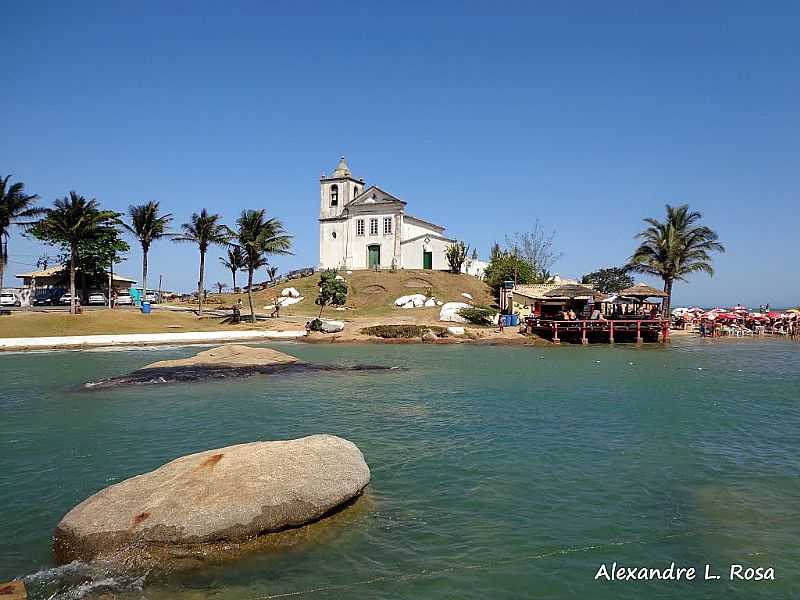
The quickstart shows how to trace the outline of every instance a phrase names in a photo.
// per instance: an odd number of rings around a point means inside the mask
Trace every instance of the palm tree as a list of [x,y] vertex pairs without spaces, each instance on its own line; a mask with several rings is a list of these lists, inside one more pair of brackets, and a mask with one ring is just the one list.
[[151,201],[145,204],[136,206],[132,205],[129,208],[129,216],[132,224],[123,223],[124,227],[137,238],[141,245],[143,253],[142,272],[143,300],[147,297],[147,291],[148,253],[151,245],[155,240],[172,235],[166,230],[173,217],[170,212],[159,216],[159,202]]
[[228,285],[223,282],[216,282],[215,285],[218,289],[218,293],[221,295],[225,287]]
[[674,206],[666,205],[666,219],[663,223],[653,218],[643,219],[649,226],[635,237],[642,241],[628,262],[632,270],[661,277],[664,282],[664,291],[667,295],[664,301],[664,316],[669,319],[672,289],[674,281],[685,281],[688,275],[695,272],[704,272],[713,277],[714,272],[711,262],[711,252],[725,252],[724,247],[718,241],[718,234],[710,228],[696,224],[702,217],[701,213],[689,210],[688,205]]
[[199,246],[200,258],[198,289],[198,316],[202,316],[203,302],[205,256],[210,244],[221,245],[227,245],[235,235],[232,230],[220,222],[222,217],[218,214],[209,215],[205,207],[200,214],[194,213],[191,218],[191,222],[182,224],[181,228],[182,232],[173,237],[173,241],[194,243]]
[[291,236],[287,235],[281,222],[277,218],[266,219],[266,210],[244,210],[237,221],[237,239],[238,245],[242,250],[248,275],[248,286],[247,290],[252,322],[256,322],[252,299],[253,272],[267,264],[267,256],[275,254],[290,254]]
[[279,270],[277,266],[273,265],[272,266],[268,266],[266,270],[268,276],[271,283],[275,281],[278,271]]
[[29,195],[24,193],[24,184],[20,182],[9,183],[10,175],[4,178],[0,177],[0,291],[3,287],[5,266],[8,260],[8,242],[11,226],[15,225],[24,229],[29,228],[34,222],[29,220],[44,213],[45,209],[32,206],[40,198],[36,195]]
[[96,239],[114,229],[117,222],[118,212],[100,210],[96,199],[87,200],[72,190],[67,197],[54,201],[54,208],[46,210],[44,218],[34,225],[31,230],[34,236],[50,243],[70,246],[70,313],[75,314],[76,289],[75,284],[75,272],[78,259],[78,247],[81,242]]
[[245,270],[245,262],[244,255],[240,246],[236,245],[232,245],[228,247],[227,253],[227,257],[220,257],[219,260],[232,274],[234,293],[238,293],[238,289],[236,285],[236,272]]

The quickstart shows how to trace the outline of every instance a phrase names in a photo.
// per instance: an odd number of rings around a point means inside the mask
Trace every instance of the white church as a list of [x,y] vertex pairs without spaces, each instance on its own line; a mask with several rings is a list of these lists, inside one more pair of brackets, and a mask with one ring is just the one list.
[[319,219],[320,241],[320,269],[424,269],[445,270],[449,267],[445,254],[447,247],[455,241],[443,235],[445,228],[406,213],[406,202],[373,185],[367,187],[363,178],[355,179],[343,156],[330,176],[323,174],[320,179],[320,208]]

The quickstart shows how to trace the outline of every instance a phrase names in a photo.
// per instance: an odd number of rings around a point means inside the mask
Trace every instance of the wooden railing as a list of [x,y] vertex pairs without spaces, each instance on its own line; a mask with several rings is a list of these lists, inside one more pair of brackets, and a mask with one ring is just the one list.
[[550,332],[554,343],[560,343],[559,333],[563,334],[580,334],[581,342],[588,343],[588,333],[608,333],[608,343],[615,343],[615,333],[635,334],[634,338],[637,343],[642,342],[644,333],[661,335],[661,342],[667,341],[669,334],[669,321],[665,319],[626,319],[562,320],[527,317],[524,322],[529,329]]

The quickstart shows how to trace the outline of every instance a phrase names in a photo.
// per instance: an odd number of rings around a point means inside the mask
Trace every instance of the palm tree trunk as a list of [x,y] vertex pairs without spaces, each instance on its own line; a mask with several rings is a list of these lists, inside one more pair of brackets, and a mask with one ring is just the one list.
[[256,322],[254,311],[252,299],[252,286],[253,274],[254,270],[252,268],[248,268],[248,298],[251,315],[251,322]]
[[70,314],[76,314],[76,295],[75,272],[75,265],[77,258],[77,247],[74,243],[71,248],[70,273]]
[[142,279],[143,293],[142,300],[143,304],[146,300],[147,281],[148,265],[148,251],[143,248],[143,256]]
[[232,270],[233,290],[234,293],[238,293],[236,283],[236,270]]
[[673,283],[673,279],[664,279],[664,292],[668,295],[664,299],[662,307],[663,313],[663,317],[669,319],[671,312],[671,298]]
[[202,249],[200,252],[200,268],[199,272],[198,293],[198,301],[199,303],[198,316],[202,316],[203,304],[204,280],[204,269],[205,253]]
[[1,234],[0,237],[0,292],[2,291],[4,282],[4,276],[5,268],[7,257],[7,242]]

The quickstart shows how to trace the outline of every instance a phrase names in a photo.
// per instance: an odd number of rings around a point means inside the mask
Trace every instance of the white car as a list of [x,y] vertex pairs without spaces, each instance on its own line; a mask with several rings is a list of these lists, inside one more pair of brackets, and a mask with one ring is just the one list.
[[91,292],[88,297],[88,305],[103,305],[107,304],[107,300],[105,295],[100,292]]
[[117,296],[116,300],[116,304],[120,306],[125,305],[132,305],[133,301],[131,295],[128,293],[122,293]]
[[69,293],[64,293],[59,299],[59,304],[64,305],[70,305],[71,303],[71,294]]
[[158,294],[154,292],[148,292],[145,297],[145,301],[147,302],[154,303],[158,303],[159,301]]
[[20,299],[14,294],[10,292],[2,292],[0,295],[0,306],[20,306],[21,304]]

